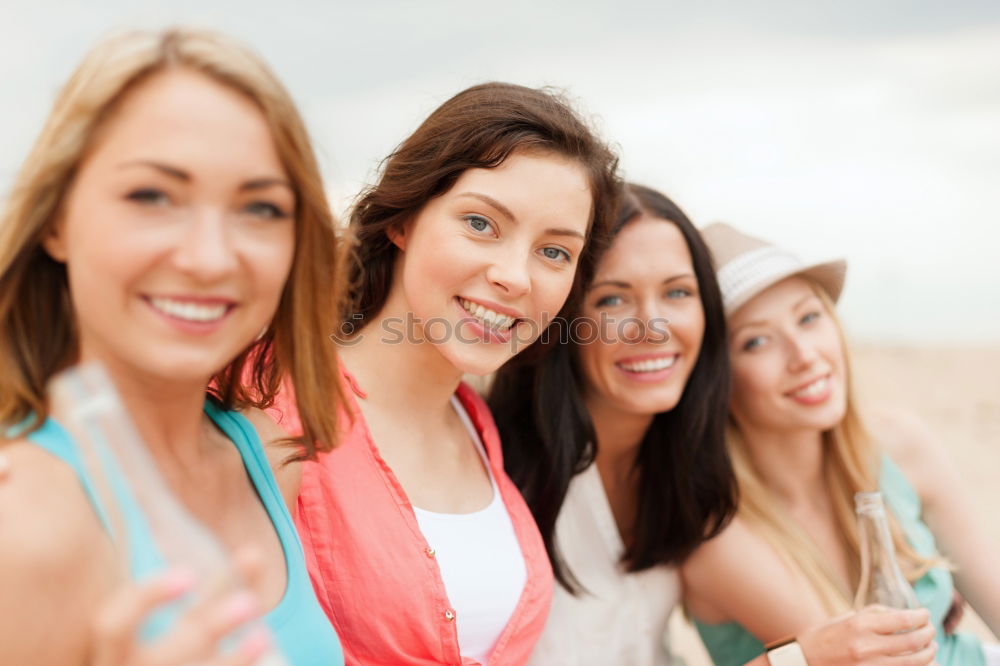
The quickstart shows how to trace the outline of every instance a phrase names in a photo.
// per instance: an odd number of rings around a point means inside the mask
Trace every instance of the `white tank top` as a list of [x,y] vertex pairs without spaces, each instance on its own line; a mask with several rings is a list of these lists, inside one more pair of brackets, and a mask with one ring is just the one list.
[[436,558],[451,607],[454,611],[461,654],[486,664],[489,656],[516,607],[527,579],[527,569],[513,526],[492,473],[479,435],[458,399],[452,396],[452,405],[468,430],[489,474],[492,490],[492,501],[484,508],[469,514],[448,514],[432,512],[413,507],[418,524],[429,546],[436,551]]

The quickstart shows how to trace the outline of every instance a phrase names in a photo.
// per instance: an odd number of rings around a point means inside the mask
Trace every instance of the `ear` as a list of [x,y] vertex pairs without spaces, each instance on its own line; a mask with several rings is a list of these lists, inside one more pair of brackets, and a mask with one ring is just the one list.
[[66,254],[64,225],[60,219],[42,238],[41,245],[48,255],[54,260],[61,263],[65,263],[67,256]]
[[408,224],[402,224],[404,225],[393,226],[386,230],[386,234],[392,244],[394,244],[400,251],[405,251],[408,237]]

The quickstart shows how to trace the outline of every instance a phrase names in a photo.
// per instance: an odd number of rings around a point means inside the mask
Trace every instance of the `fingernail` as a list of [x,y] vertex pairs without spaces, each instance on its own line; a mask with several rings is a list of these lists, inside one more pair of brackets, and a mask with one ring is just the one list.
[[232,622],[236,623],[244,621],[254,616],[257,611],[257,604],[255,596],[249,592],[241,591],[232,596],[225,605],[222,611],[223,618],[228,622]]
[[272,641],[270,633],[265,626],[257,626],[249,633],[240,646],[239,651],[242,655],[250,657],[255,657],[265,652],[272,645]]

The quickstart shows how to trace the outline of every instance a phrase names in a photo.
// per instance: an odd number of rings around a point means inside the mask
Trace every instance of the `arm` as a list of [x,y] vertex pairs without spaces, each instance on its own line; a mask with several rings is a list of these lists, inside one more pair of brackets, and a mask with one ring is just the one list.
[[0,597],[0,663],[49,664],[83,664],[89,649],[89,621],[95,605],[117,584],[118,576],[114,550],[72,471],[42,450],[23,441],[4,445],[3,452],[10,464],[7,477],[0,485]]
[[[775,551],[737,518],[717,537],[700,546],[681,568],[686,606],[702,621],[715,623],[737,621],[765,644],[790,635],[795,635],[810,666],[853,666],[888,663],[904,666],[924,666],[932,661],[936,648],[933,642],[935,632],[926,610],[892,611],[871,608],[830,619],[802,576],[785,565]],[[766,656],[760,655],[746,666],[770,666]]]
[[939,549],[956,567],[954,576],[957,588],[996,636],[1000,636],[1000,572],[994,564],[1000,551],[982,529],[984,522],[950,456],[940,447],[926,427],[912,416],[899,413],[884,413],[873,421],[873,429],[919,495],[922,506],[922,517],[934,535]]
[[825,620],[827,613],[804,577],[785,563],[771,546],[749,528],[738,516],[719,536],[701,545],[681,567],[686,606],[701,620],[712,623],[736,621],[765,644],[802,631]]

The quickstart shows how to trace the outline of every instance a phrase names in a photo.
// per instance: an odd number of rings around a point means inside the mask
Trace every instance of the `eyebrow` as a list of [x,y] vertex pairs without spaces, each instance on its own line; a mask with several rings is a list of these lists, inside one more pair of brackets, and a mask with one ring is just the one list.
[[[613,286],[621,288],[630,288],[631,284],[627,282],[619,280],[607,280],[591,284],[590,290],[603,286]],[[682,273],[664,279],[661,284],[665,285],[680,279],[687,278],[691,278],[696,277],[691,273]]]
[[[491,196],[478,192],[469,191],[461,193],[457,196],[466,196],[478,199],[497,210],[512,223],[517,224],[517,218],[510,209]],[[585,241],[586,239],[585,235],[575,230],[567,228],[547,228],[544,233],[550,235],[575,237]]]
[[[181,169],[163,163],[150,160],[137,160],[120,164],[118,168],[145,167],[152,168],[172,178],[189,183],[192,179],[189,173]],[[289,189],[293,189],[290,183],[286,179],[267,176],[251,179],[239,185],[239,191],[251,191],[265,189],[274,186],[282,186]]]

